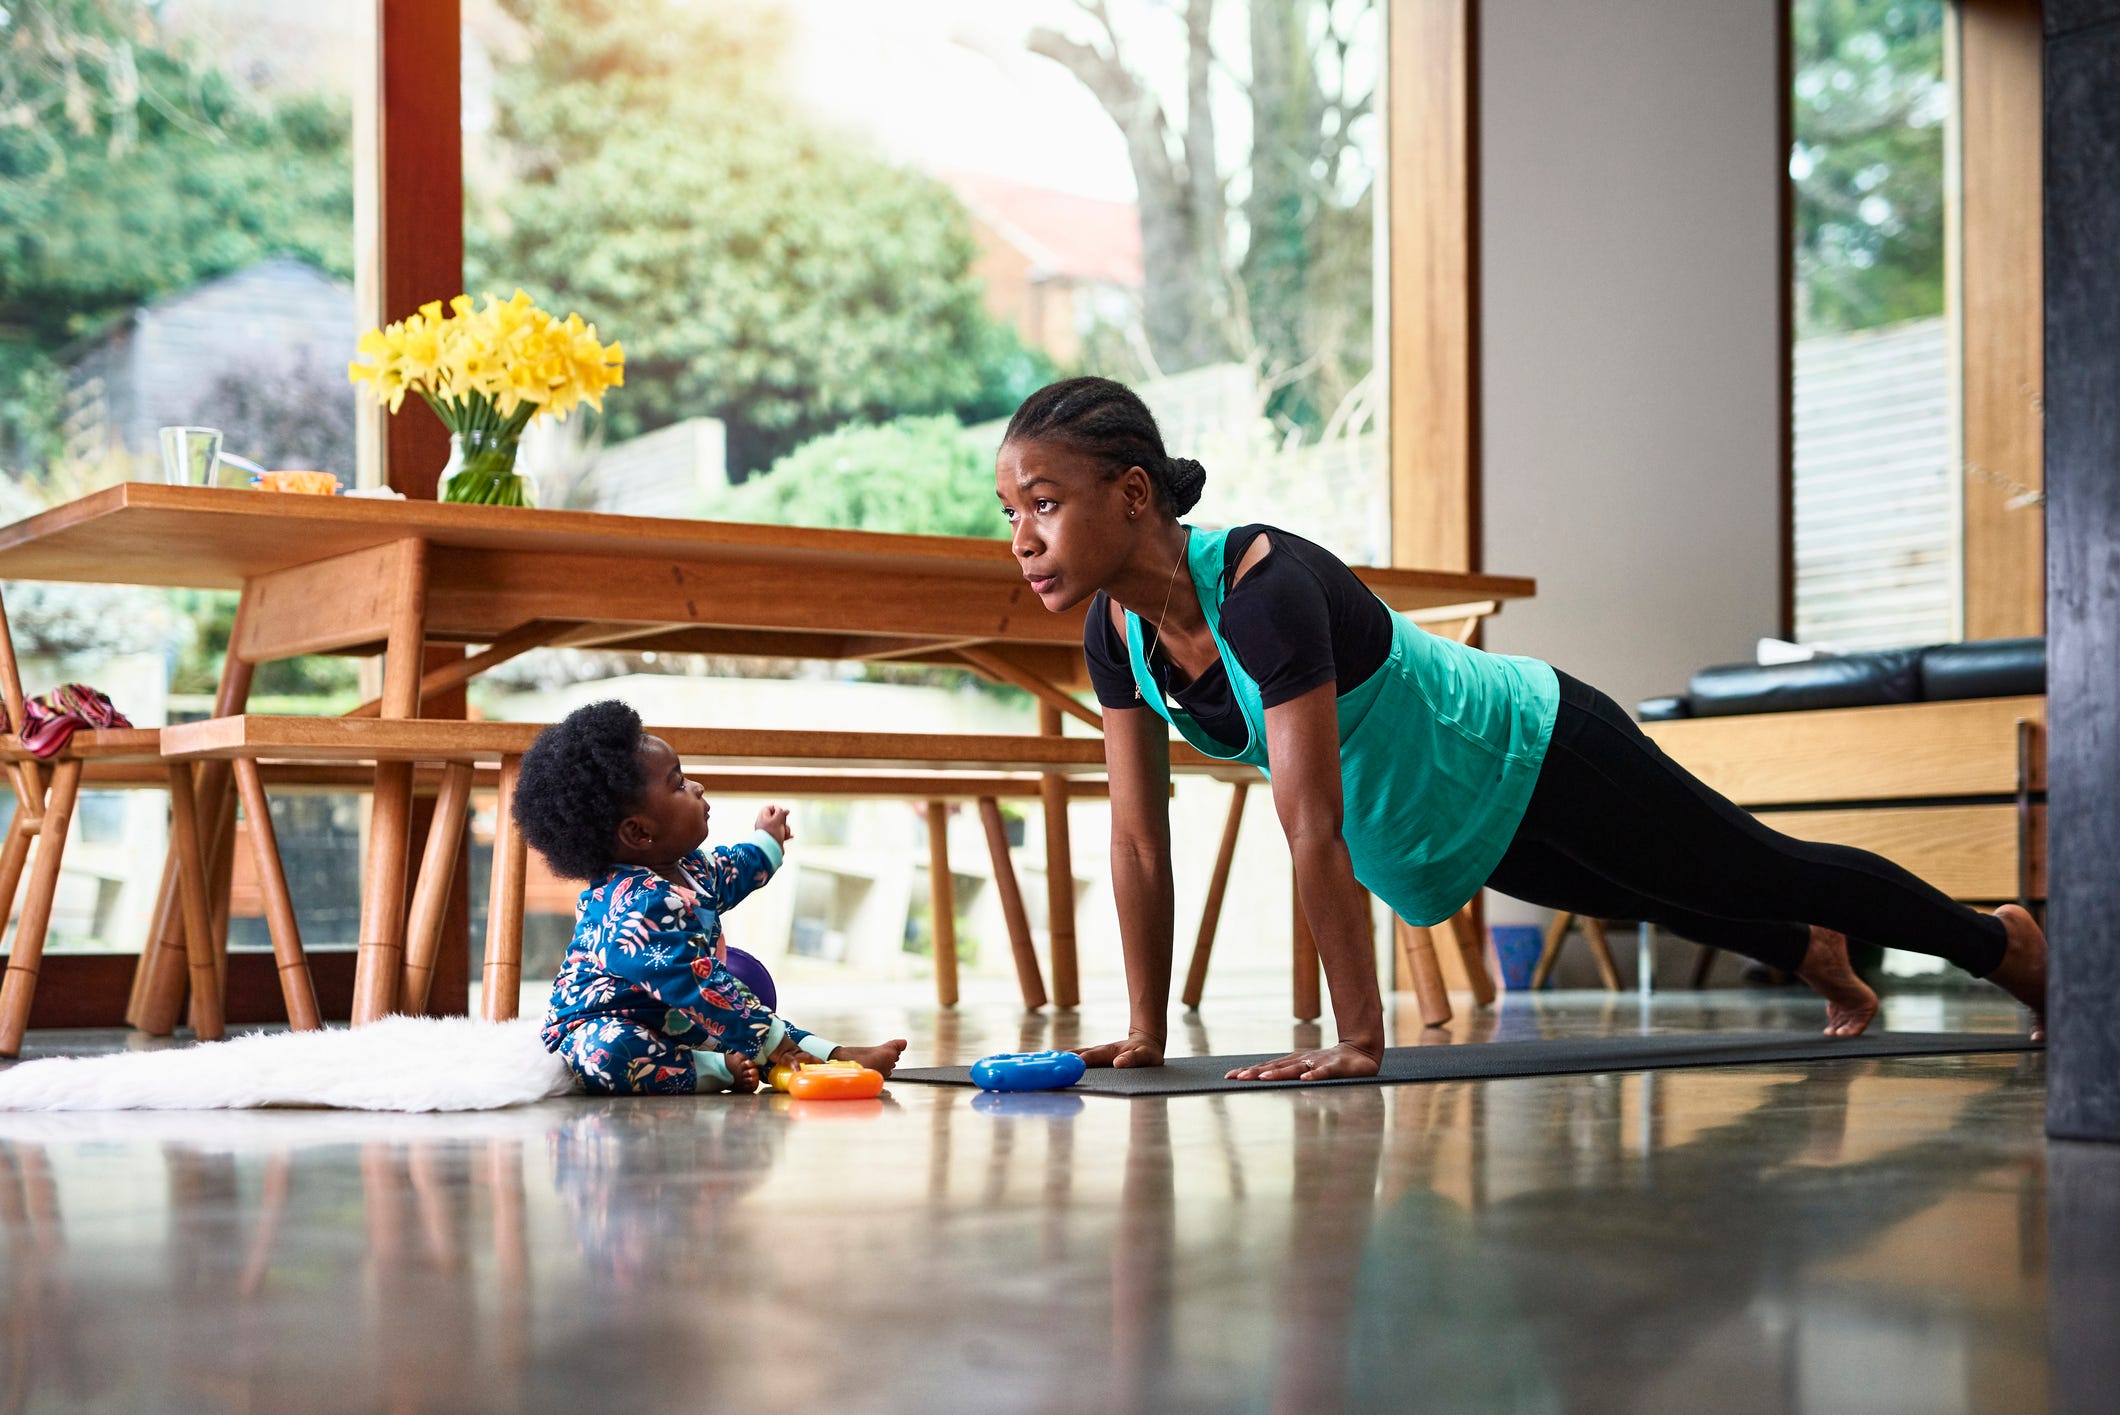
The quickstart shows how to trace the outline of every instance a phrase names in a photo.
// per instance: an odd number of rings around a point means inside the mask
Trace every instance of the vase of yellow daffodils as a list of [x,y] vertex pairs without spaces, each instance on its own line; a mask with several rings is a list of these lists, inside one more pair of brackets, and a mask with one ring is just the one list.
[[601,344],[594,326],[571,314],[561,321],[539,307],[520,288],[505,302],[487,294],[481,307],[466,295],[423,305],[413,316],[362,335],[348,377],[395,414],[408,392],[418,394],[451,431],[451,454],[442,491],[442,500],[516,506],[531,504],[526,479],[515,470],[520,440],[529,423],[542,416],[561,420],[582,403],[601,410],[603,392],[623,384],[623,353],[620,343]]

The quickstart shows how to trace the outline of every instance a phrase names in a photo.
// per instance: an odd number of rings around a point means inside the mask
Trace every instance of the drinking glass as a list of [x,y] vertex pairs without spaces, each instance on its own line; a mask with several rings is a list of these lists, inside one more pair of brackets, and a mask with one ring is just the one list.
[[174,485],[210,486],[215,484],[217,467],[223,435],[220,429],[188,426],[169,426],[158,429],[165,481]]

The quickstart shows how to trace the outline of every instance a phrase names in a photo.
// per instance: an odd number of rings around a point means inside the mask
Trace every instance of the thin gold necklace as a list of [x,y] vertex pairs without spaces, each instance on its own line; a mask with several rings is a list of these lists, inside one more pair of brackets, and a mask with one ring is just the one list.
[[[1153,678],[1152,655],[1156,644],[1160,642],[1161,620],[1167,616],[1168,607],[1174,588],[1177,571],[1186,558],[1185,547],[1181,545],[1180,554],[1174,559],[1172,571],[1166,585],[1166,598],[1153,627],[1154,631],[1149,645],[1144,652],[1143,663]],[[1138,681],[1135,686],[1135,696],[1139,701],[1142,697]]]

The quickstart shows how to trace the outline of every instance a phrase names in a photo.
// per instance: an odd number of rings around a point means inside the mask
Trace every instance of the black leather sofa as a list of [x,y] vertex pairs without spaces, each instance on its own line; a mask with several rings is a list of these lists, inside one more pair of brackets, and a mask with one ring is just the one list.
[[1637,706],[1638,717],[1644,721],[2044,694],[2046,686],[2045,642],[2042,636],[1978,641],[1860,653],[1775,665],[1740,664],[1705,668],[1693,676],[1685,694],[1648,699]]

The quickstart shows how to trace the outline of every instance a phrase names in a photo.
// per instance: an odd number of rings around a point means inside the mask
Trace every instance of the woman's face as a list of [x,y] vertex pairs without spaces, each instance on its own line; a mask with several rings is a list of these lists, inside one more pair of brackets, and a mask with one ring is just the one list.
[[1147,474],[1136,467],[1113,479],[1098,462],[1066,447],[1030,441],[1005,442],[997,457],[996,488],[1003,514],[1011,524],[1011,549],[1034,592],[1049,611],[1060,612],[1080,603],[1109,582],[1133,543],[1131,531],[1150,506]]

